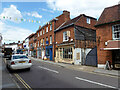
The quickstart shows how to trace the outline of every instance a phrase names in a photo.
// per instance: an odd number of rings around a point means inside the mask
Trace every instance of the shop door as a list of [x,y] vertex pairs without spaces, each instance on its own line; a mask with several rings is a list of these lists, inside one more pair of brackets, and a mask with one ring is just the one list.
[[52,48],[50,48],[49,52],[50,58],[51,61],[52,59]]
[[114,50],[113,53],[113,63],[116,64],[120,64],[120,50]]

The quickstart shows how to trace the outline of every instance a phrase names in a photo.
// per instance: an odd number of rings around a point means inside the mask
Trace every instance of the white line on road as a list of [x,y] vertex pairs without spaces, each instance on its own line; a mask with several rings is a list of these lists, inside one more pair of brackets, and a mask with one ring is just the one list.
[[44,67],[39,66],[40,68],[50,71],[56,73],[60,73],[58,71],[54,70]]
[[115,87],[108,85],[96,82],[89,80],[77,77],[75,77],[76,79],[84,81],[95,84],[103,86],[110,88],[118,88],[116,87]]

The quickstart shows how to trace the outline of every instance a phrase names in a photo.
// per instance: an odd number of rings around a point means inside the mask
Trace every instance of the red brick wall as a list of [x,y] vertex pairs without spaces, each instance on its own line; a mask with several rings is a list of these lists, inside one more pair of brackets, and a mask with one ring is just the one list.
[[94,25],[96,24],[97,20],[91,18],[90,20],[90,24],[87,23],[87,17],[83,16],[74,24],[76,25],[88,28],[95,29]]
[[56,39],[57,44],[63,43],[63,32],[68,31],[70,31],[70,38],[73,39],[74,39],[74,26],[72,26],[61,30],[57,32],[56,33],[55,37],[56,37],[55,41]]
[[97,28],[96,33],[97,47],[97,52],[98,60],[98,64],[105,64],[107,60],[110,60],[111,64],[112,62],[112,51],[108,50],[101,50],[101,48],[106,48],[105,43],[106,42],[109,40],[112,40],[112,25],[116,24],[118,23],[113,23],[115,24],[109,24],[96,27]]

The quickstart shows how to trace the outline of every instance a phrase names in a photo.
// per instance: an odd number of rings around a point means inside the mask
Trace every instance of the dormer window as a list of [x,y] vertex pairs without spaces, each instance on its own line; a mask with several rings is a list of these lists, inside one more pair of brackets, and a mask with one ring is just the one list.
[[87,18],[87,24],[90,24],[90,18]]

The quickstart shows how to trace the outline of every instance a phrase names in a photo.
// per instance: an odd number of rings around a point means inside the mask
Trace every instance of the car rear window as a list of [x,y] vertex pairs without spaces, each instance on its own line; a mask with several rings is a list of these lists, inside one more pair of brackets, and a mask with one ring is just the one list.
[[26,56],[13,56],[13,59],[18,59],[25,58],[29,58]]

